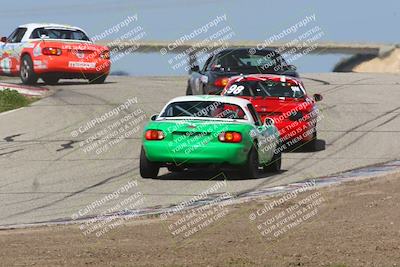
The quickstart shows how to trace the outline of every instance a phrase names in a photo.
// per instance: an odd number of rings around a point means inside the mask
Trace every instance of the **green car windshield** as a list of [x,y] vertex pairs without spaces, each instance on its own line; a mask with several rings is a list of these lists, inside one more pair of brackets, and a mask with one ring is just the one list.
[[233,104],[214,101],[184,101],[180,102],[174,102],[169,104],[164,111],[159,117],[195,117],[206,118],[229,119],[246,119],[245,114],[243,110],[240,106]]
[[255,97],[259,96],[264,97],[281,97],[296,98],[300,98],[304,97],[304,91],[297,85],[292,84],[284,82],[264,81],[255,81],[240,81],[233,84],[226,90],[225,95],[228,96],[246,96]]

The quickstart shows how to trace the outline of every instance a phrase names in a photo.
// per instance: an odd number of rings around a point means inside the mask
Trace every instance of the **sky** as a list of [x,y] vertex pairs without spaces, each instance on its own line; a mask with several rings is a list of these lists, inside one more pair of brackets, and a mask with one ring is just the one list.
[[[71,24],[85,29],[90,36],[101,33],[112,26],[118,24],[128,16],[138,15],[138,19],[123,30],[127,30],[140,26],[145,33],[144,40],[174,40],[206,24],[217,16],[226,14],[227,18],[224,25],[228,25],[234,33],[232,40],[252,40],[261,41],[295,24],[307,16],[315,14],[314,25],[318,25],[324,33],[320,40],[325,41],[371,43],[399,43],[400,1],[396,0],[368,1],[345,0],[327,1],[314,0],[308,1],[304,0],[254,1],[224,0],[214,1],[168,0],[118,1],[107,0],[85,1],[70,0],[66,1],[48,1],[17,0],[4,2],[0,11],[0,35],[7,36],[19,25],[30,22],[49,22]],[[124,57],[113,64],[113,71],[121,70],[134,75],[164,75],[185,74],[184,68],[173,70],[167,60],[172,56],[162,56],[158,53],[148,54],[136,54]],[[344,55],[307,55],[293,62],[298,66],[300,72],[328,72]],[[108,39],[118,38],[124,31],[107,36]],[[208,35],[204,34],[195,38],[200,40]],[[293,35],[281,40],[292,40]]]

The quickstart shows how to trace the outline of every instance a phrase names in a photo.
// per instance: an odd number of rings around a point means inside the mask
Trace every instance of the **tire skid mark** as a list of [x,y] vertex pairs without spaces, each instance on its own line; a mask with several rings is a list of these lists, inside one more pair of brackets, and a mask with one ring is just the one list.
[[[99,158],[75,159],[61,159],[58,161],[68,162],[72,162],[87,161],[116,161],[131,160],[129,161],[139,160],[139,157],[133,157],[131,158]],[[55,160],[49,159],[27,159],[23,161],[26,162],[52,162]]]
[[[370,131],[366,131],[368,132],[365,132],[361,135],[357,137],[350,143],[345,147],[347,148],[354,145],[355,143],[359,141],[368,134],[372,132]],[[387,124],[388,123],[399,117],[400,114],[396,114],[396,115],[390,118],[376,126],[371,129],[372,130],[373,130]]]
[[358,82],[366,80],[370,80],[370,78],[362,78],[364,79],[360,79],[350,83],[351,84],[341,84],[337,86],[331,87],[333,88],[327,89],[324,93],[324,94],[328,94],[332,92],[336,92],[344,89],[348,87],[346,86],[353,86],[358,85]]
[[2,153],[0,153],[0,156],[8,155],[21,151],[25,150],[23,149],[16,149],[14,150]]
[[322,85],[330,85],[331,83],[327,81],[313,78],[307,77],[301,77],[302,80],[306,79],[309,80],[317,82],[322,83]]
[[[63,159],[61,158],[62,159],[57,159],[57,161],[61,161]],[[346,84],[341,84],[341,86],[344,86],[348,84]],[[50,162],[54,162],[54,160],[50,160],[52,161],[48,161]],[[86,193],[84,192],[80,192],[84,194]],[[354,84],[350,84],[348,85],[352,85]],[[357,131],[353,131],[351,132],[355,132]],[[327,158],[325,159],[329,159],[331,158]],[[77,193],[79,191],[78,189]],[[72,103],[71,105],[73,105]],[[73,125],[75,125],[74,123]],[[70,125],[69,127],[71,127]],[[346,130],[345,132],[347,132]],[[314,155],[313,153],[312,155]],[[280,176],[279,178],[281,178]],[[269,180],[268,182],[270,182]],[[259,184],[258,186],[260,186]],[[32,193],[34,193],[33,191]],[[394,121],[394,118],[393,119]]]
[[[333,144],[345,136],[360,128],[364,126],[381,118],[385,117],[385,116],[400,110],[400,106],[393,109],[376,116],[373,118],[359,124],[353,127],[348,130],[345,130],[345,132],[337,137],[333,139],[334,140],[329,143],[332,144]],[[374,130],[376,128],[375,126]]]
[[[76,150],[80,148],[74,148],[69,152],[68,152],[61,156],[49,162],[48,166],[43,169],[37,174],[36,178],[42,174],[49,168],[51,167],[51,163],[54,163],[76,151]],[[52,136],[59,133],[62,133],[67,129],[71,127],[71,125],[65,127],[49,133],[41,136],[37,139],[38,141],[42,139],[43,138]],[[108,104],[112,102],[108,101],[99,97],[77,92],[75,91],[70,90],[65,92],[81,95],[88,97],[90,97]],[[69,104],[66,100],[59,96],[59,93],[64,91],[63,89],[59,89],[49,98],[54,98],[55,100],[63,102]],[[86,119],[72,124],[72,126],[79,125],[83,122],[88,120]],[[48,152],[49,154],[53,153],[47,149],[45,145],[47,143],[37,143],[43,146]],[[17,184],[21,182],[23,182],[22,183],[26,181],[26,179],[22,179],[10,184]],[[0,185],[1,189],[7,185]],[[124,110],[122,110],[123,113],[127,112]],[[68,141],[72,141],[74,140],[70,140]],[[25,144],[28,145],[30,144]]]
[[[235,205],[247,202],[250,200],[274,196],[281,194],[289,193],[304,187],[307,182],[313,182],[316,188],[321,188],[332,185],[338,185],[352,181],[360,181],[373,178],[381,177],[390,174],[399,172],[400,166],[400,161],[391,161],[384,163],[371,165],[351,170],[344,171],[334,174],[313,179],[307,179],[303,181],[289,183],[283,186],[276,186],[268,188],[261,188],[251,191],[238,194],[219,200],[218,204],[225,201],[231,201],[230,205]],[[32,223],[9,224],[1,225],[0,229],[21,228],[36,226],[65,225],[83,223],[86,221],[96,217],[98,215],[93,215],[89,216],[86,216],[77,220],[72,220],[71,218],[65,217],[58,219],[46,220],[31,222]],[[111,217],[111,216],[121,218],[134,214],[138,217],[153,215],[158,215],[176,210],[178,204],[168,204],[161,206],[158,205],[134,210],[130,210],[121,215],[120,212],[107,214],[106,216]],[[191,204],[183,207],[182,211],[185,211],[201,207],[213,203],[218,198],[222,196],[224,192],[211,195],[206,199],[203,199],[199,201],[195,201]]]
[[128,174],[134,170],[138,168],[137,167],[128,170],[121,173],[107,178],[90,186],[81,189],[72,193],[68,194],[68,195],[56,200],[48,202],[48,203],[32,208],[22,211],[11,214],[5,217],[0,218],[3,219],[9,219],[14,217],[17,216],[25,214],[45,208],[52,206],[61,202],[69,199],[79,194],[98,187],[105,184],[110,181],[114,179],[118,178],[124,175]]
[[70,141],[68,142],[59,146],[63,147],[56,150],[58,152],[68,149],[73,149],[73,147],[74,149],[73,144],[77,143],[77,141]]
[[[367,132],[376,133],[395,133],[400,132],[400,130],[369,130],[371,131],[365,130],[356,130],[351,132],[356,133],[363,133]],[[347,132],[344,130],[320,130],[317,132]]]
[[[10,205],[20,204],[33,201],[36,200],[38,200],[46,198],[47,197],[46,195],[42,196],[44,195],[36,197],[20,201],[17,201],[6,203],[3,205],[12,206]],[[10,195],[13,193],[0,193],[0,195],[10,194]],[[27,193],[28,192],[24,192],[23,194],[22,192],[22,195],[26,195]]]
[[[323,159],[321,161],[327,160],[332,158],[332,156],[337,154],[350,146],[351,146],[356,142],[360,140],[368,134],[370,132],[366,132],[361,135],[361,136],[357,137],[350,141],[339,149],[330,153]],[[389,114],[391,114],[391,112],[390,111],[378,116],[366,122],[359,124],[359,126],[353,127],[354,129],[359,128],[366,125],[367,124],[375,121]],[[315,164],[311,163],[301,168],[296,170],[298,173],[303,171],[313,166]],[[345,136],[353,132],[351,131],[346,131],[343,135],[330,143],[331,144],[333,144]],[[298,161],[289,166],[290,167],[296,166],[298,163],[302,161],[302,159],[299,159]],[[382,125],[386,124],[388,121],[392,121],[393,118],[389,118],[386,122],[382,123]],[[381,126],[379,125],[372,128],[375,129]],[[396,110],[400,109],[400,107],[398,107],[392,110]],[[275,181],[276,180],[272,179],[267,182]],[[288,176],[284,176],[283,178],[287,177]],[[395,117],[399,116],[397,114]],[[315,152],[314,155],[316,154]]]
[[2,139],[5,140],[7,142],[12,142],[16,141],[13,139],[16,137],[18,137],[24,134],[19,133],[21,134],[16,134],[9,136],[8,136]]

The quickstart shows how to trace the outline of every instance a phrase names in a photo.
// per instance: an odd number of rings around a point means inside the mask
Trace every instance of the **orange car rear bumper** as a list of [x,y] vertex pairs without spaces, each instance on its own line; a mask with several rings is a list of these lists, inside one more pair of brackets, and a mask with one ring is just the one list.
[[72,59],[65,57],[47,56],[42,59],[37,58],[33,60],[35,73],[39,75],[43,74],[52,73],[60,73],[73,74],[73,73],[80,74],[109,74],[111,64],[110,60],[104,59],[98,59],[91,61],[87,61]]

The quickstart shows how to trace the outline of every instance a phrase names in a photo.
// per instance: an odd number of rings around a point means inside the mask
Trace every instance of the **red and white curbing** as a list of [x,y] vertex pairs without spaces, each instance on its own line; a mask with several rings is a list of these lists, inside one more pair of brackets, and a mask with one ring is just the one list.
[[25,96],[32,97],[42,97],[46,95],[49,91],[49,89],[38,87],[29,86],[13,84],[5,83],[0,83],[0,91],[2,91],[6,89],[15,90],[21,94]]

